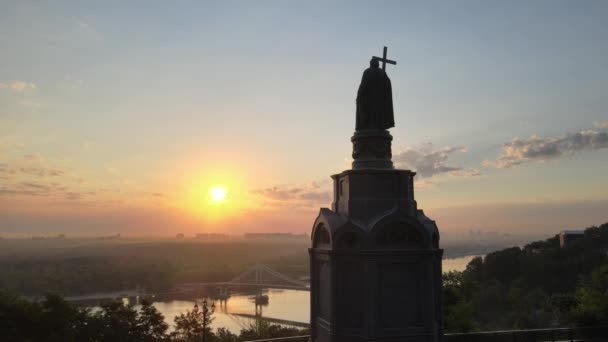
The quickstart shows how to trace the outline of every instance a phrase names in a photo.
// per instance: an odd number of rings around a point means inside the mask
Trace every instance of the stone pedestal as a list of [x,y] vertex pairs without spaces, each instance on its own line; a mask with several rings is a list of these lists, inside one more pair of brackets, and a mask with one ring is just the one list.
[[352,168],[357,169],[378,168],[385,169],[391,169],[393,168],[391,147],[392,137],[387,130],[371,129],[369,130],[356,131],[351,140],[353,144],[353,150],[352,155],[353,159]]
[[441,341],[443,333],[441,287],[441,269],[442,251],[439,247],[439,234],[436,224],[417,208],[413,186],[414,172],[393,169],[390,153],[391,136],[384,130],[358,131],[353,137],[353,169],[332,176],[334,183],[334,199],[331,209],[322,208],[313,226],[310,252],[311,272],[311,333],[313,342],[396,341]]

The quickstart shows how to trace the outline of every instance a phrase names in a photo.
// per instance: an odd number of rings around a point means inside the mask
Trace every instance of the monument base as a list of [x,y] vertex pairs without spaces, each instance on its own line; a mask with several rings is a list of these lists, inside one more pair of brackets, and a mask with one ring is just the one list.
[[407,170],[373,168],[369,169],[346,170],[332,177],[334,181],[334,199],[331,209],[322,207],[313,225],[312,246],[309,250],[311,263],[311,333],[313,342],[391,341],[440,342],[442,337],[441,278],[441,263],[443,251],[439,247],[439,232],[436,224],[419,209],[414,198],[414,172]]
[[393,169],[391,143],[393,138],[387,130],[377,129],[369,129],[356,131],[351,139],[353,146],[352,158],[353,157],[352,170],[363,169]]

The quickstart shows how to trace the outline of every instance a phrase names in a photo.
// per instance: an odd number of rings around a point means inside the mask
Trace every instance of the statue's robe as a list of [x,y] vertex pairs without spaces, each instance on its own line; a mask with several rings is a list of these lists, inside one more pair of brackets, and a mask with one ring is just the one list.
[[364,71],[361,83],[359,87],[356,102],[356,130],[373,129],[386,129],[394,127],[394,119],[391,82],[385,71],[378,67],[370,67]]

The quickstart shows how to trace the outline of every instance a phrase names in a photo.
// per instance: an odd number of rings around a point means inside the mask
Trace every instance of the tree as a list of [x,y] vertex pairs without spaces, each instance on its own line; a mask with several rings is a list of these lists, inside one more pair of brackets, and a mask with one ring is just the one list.
[[64,341],[68,342],[75,341],[95,341],[100,339],[96,337],[97,332],[91,329],[93,319],[90,315],[88,310],[80,308],[66,301],[58,295],[48,294],[40,301],[30,301],[18,296],[6,293],[0,291],[0,328],[2,340],[13,341],[43,341],[47,342]]
[[309,332],[295,328],[284,327],[279,325],[269,323],[268,321],[261,319],[256,319],[254,322],[250,323],[249,327],[241,330],[240,338],[245,341],[250,340],[272,338],[288,337],[308,334]]
[[115,300],[101,304],[101,310],[93,316],[98,320],[100,339],[106,341],[122,341],[126,342],[135,341],[140,341],[143,337],[139,329],[138,314],[132,305],[125,305],[121,300]]
[[215,334],[215,339],[212,341],[219,342],[235,342],[239,341],[239,340],[238,336],[232,333],[227,329],[223,327],[219,328],[218,328]]
[[455,304],[448,307],[446,315],[446,329],[451,332],[456,332],[467,333],[473,331],[475,327],[474,322],[474,316],[473,307],[470,302],[460,301]]
[[162,341],[168,338],[167,332],[168,324],[164,321],[164,317],[153,305],[153,303],[150,299],[144,298],[141,303],[141,307],[139,311],[139,315],[137,324],[143,339],[141,341]]
[[181,314],[174,319],[175,325],[175,331],[171,334],[172,338],[188,342],[200,341],[202,337],[202,319],[201,315],[193,311],[187,310],[185,314]]
[[590,275],[582,280],[576,291],[576,299],[578,303],[572,313],[572,319],[575,324],[582,326],[608,325],[608,264],[604,264],[593,271]]
[[214,304],[210,309],[207,305],[207,301],[205,299],[202,304],[202,309],[200,312],[197,303],[192,311],[186,311],[186,314],[181,314],[175,318],[176,327],[174,333],[172,333],[172,337],[181,341],[213,341],[215,337],[211,330],[210,325],[214,318],[213,319]]

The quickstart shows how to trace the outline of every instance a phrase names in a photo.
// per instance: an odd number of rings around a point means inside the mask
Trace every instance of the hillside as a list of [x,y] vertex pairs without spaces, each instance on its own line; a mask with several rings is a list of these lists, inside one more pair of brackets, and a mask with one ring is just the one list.
[[490,253],[483,258],[479,257],[472,260],[464,272],[452,272],[444,275],[444,301],[446,317],[446,327],[448,331],[460,331],[537,328],[572,325],[588,326],[608,323],[608,262],[607,258],[608,244],[608,223],[598,226],[585,229],[583,237],[572,242],[564,248],[560,248],[558,235],[542,241],[531,242],[523,247],[513,247]]

